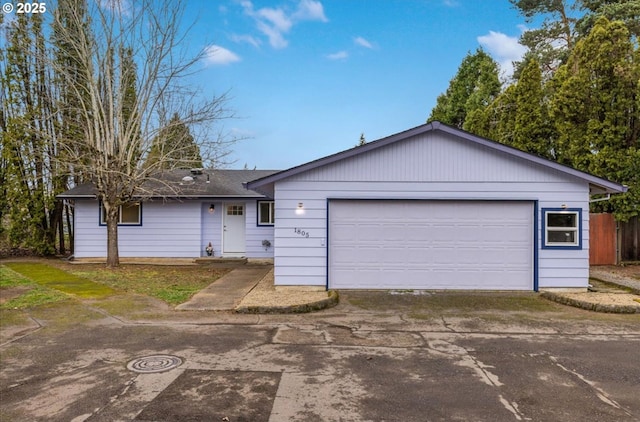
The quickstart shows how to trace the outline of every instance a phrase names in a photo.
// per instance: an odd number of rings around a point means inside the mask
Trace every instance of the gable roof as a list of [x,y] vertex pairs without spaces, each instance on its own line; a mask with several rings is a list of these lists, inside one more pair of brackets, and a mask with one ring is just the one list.
[[438,131],[452,135],[469,142],[484,146],[490,149],[540,165],[583,180],[598,189],[600,193],[621,193],[627,191],[627,187],[622,185],[547,159],[470,133],[444,124],[438,121],[434,121],[384,138],[331,155],[251,181],[245,184],[246,188],[271,195],[273,191],[273,184],[278,181],[305,172],[381,148],[425,133]]
[[[165,172],[155,180],[150,180],[144,183],[136,196],[148,198],[178,198],[185,199],[208,198],[233,198],[237,197],[248,198],[261,198],[265,196],[255,191],[244,189],[244,183],[257,178],[262,178],[278,172],[274,170],[217,170],[205,169],[199,174],[192,174],[191,170],[185,169],[178,169]],[[57,196],[61,199],[97,199],[97,191],[93,183],[83,183]],[[193,180],[183,180],[185,176],[190,176]]]

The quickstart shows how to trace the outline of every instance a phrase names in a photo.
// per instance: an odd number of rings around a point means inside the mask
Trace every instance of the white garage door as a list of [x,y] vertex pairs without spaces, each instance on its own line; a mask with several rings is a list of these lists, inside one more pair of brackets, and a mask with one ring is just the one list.
[[329,287],[348,289],[475,289],[498,290],[533,290],[533,204],[528,202],[484,201],[458,201],[332,200],[329,205]]

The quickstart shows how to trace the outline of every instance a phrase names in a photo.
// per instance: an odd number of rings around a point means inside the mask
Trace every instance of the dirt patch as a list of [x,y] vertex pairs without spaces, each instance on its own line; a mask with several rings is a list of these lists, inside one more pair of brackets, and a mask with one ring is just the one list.
[[1,305],[9,301],[26,293],[32,289],[32,287],[24,286],[18,286],[16,287],[0,288],[0,305]]
[[597,266],[593,267],[594,269],[606,271],[611,273],[612,275],[622,277],[635,279],[640,281],[640,265],[626,265],[624,266]]

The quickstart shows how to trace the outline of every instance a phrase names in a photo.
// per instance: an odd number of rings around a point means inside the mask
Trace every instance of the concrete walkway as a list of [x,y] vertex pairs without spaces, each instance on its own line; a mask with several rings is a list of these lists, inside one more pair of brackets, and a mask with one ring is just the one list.
[[254,267],[248,267],[236,268],[193,296],[189,301],[179,305],[174,309],[178,310],[202,310],[225,311],[234,310],[242,300],[270,270],[271,266],[258,266]]
[[[291,313],[308,312],[334,306],[338,301],[337,292],[313,291],[301,291],[288,289],[278,290],[274,289],[272,266],[244,266],[236,268],[193,296],[189,301],[177,306],[175,310],[208,311],[233,311],[243,313]],[[594,311],[616,313],[640,313],[640,303],[634,300],[639,296],[624,291],[610,292],[583,292],[579,293],[544,291],[540,294],[547,299],[568,305]],[[620,281],[630,282],[628,278],[600,269],[594,270],[593,267],[591,276],[612,283],[629,286]]]
[[626,287],[632,290],[634,294],[640,295],[640,280],[618,274],[610,269],[604,269],[597,267],[591,267],[590,272],[590,277],[604,281],[609,283],[618,285]]

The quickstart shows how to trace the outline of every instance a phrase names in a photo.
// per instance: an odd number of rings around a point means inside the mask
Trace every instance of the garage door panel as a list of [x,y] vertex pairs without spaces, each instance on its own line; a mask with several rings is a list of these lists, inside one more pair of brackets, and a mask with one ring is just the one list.
[[373,288],[454,289],[494,289],[531,290],[533,286],[533,203],[518,202],[472,201],[465,202],[443,201],[375,201],[341,200],[330,202],[329,243],[329,284],[331,288]]

